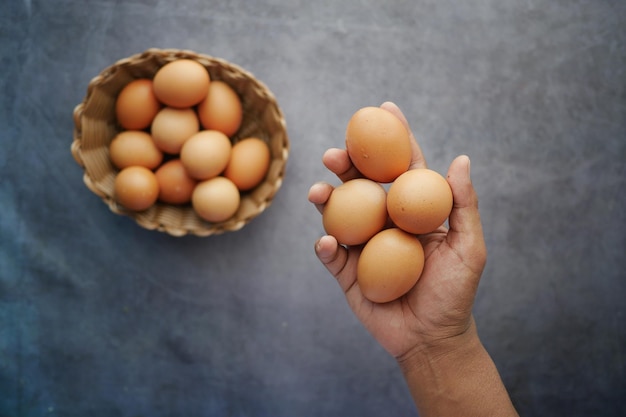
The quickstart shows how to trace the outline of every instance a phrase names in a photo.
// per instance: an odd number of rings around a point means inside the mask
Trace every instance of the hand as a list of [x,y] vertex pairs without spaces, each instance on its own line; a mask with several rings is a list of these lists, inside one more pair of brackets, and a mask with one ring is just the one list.
[[[425,252],[425,263],[422,275],[417,283],[407,294],[392,302],[381,304],[371,302],[364,297],[359,288],[356,275],[356,266],[362,247],[346,247],[339,245],[333,236],[323,236],[315,243],[315,252],[322,263],[337,280],[353,312],[370,332],[387,351],[401,362],[415,352],[432,347],[463,335],[473,326],[472,311],[476,291],[486,260],[486,253],[476,194],[470,179],[470,162],[468,156],[459,156],[450,165],[447,176],[453,195],[454,205],[448,221],[449,228],[442,226],[432,233],[419,236]],[[345,150],[332,148],[326,151],[322,158],[323,164],[343,182],[362,176],[354,166]],[[333,189],[329,183],[317,183],[310,188],[308,198],[321,212]],[[412,160],[409,169],[426,168],[426,162],[419,146],[411,132]],[[395,104],[387,102],[380,106],[396,115],[411,133],[406,117]]]

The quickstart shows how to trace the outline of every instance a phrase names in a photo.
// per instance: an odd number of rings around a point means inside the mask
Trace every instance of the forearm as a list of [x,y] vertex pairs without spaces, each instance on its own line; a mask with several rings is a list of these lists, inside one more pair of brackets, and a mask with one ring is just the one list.
[[518,416],[512,404],[493,361],[478,338],[474,324],[460,339],[434,348],[414,353],[411,357],[404,358],[399,362],[421,417],[444,416],[488,416],[509,417]]

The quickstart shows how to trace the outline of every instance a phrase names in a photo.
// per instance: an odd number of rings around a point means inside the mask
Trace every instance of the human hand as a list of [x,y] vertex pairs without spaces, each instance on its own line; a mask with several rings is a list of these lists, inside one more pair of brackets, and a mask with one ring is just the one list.
[[[362,295],[357,281],[356,268],[362,246],[343,247],[331,236],[323,236],[315,243],[315,252],[322,263],[337,280],[353,312],[376,339],[395,358],[402,361],[415,352],[436,346],[465,334],[473,326],[472,311],[476,291],[486,260],[486,251],[478,208],[477,197],[470,178],[470,162],[468,156],[459,156],[450,165],[447,175],[447,180],[451,188],[454,201],[447,228],[443,225],[433,232],[419,237],[424,249],[425,261],[423,272],[417,283],[408,293],[396,300],[383,304],[373,303]],[[323,164],[343,182],[362,176],[354,166],[345,150],[332,148],[326,151],[322,157]],[[412,148],[412,159],[409,169],[426,168],[426,161],[404,115],[394,103],[386,102],[380,106],[397,116],[409,131]],[[308,198],[321,212],[333,189],[329,183],[317,183],[310,188]]]

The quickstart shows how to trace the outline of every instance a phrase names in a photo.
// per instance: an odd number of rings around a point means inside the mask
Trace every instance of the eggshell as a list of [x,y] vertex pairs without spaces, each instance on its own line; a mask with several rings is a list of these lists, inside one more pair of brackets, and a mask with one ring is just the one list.
[[117,174],[114,183],[114,193],[116,201],[127,209],[135,211],[142,211],[147,209],[153,205],[157,200],[159,192],[158,182],[154,173],[150,170],[144,167],[136,166],[132,166],[123,169]]
[[203,180],[217,176],[225,169],[230,159],[232,147],[230,140],[224,133],[216,130],[204,130],[195,134],[184,143],[181,149],[180,158],[190,176],[196,179]]
[[153,81],[150,79],[136,79],[125,86],[118,95],[115,105],[116,118],[118,122],[124,129],[131,130],[142,130],[148,128],[156,115],[162,106],[156,97],[153,90]]
[[199,131],[199,121],[195,111],[191,108],[179,109],[171,107],[165,107],[158,112],[153,121],[151,128],[151,133],[154,141],[158,148],[164,152],[170,154],[178,154],[180,151],[184,142]]
[[324,207],[322,218],[324,228],[327,234],[334,236],[340,244],[351,245],[358,245],[364,243],[385,227],[387,218],[386,203],[386,193],[383,187],[378,183],[368,179],[358,178],[346,182],[334,189]]
[[206,97],[199,103],[197,108],[200,121],[205,130],[218,130],[230,137],[236,133],[242,123],[243,115],[242,104],[238,95],[233,88],[223,81],[215,80],[210,83]]
[[189,203],[194,189],[197,183],[187,172],[180,159],[171,159],[160,166],[155,173],[159,186],[159,191],[158,200],[166,203],[179,205]]
[[191,107],[196,105],[206,97],[210,82],[210,76],[206,68],[196,61],[189,59],[179,59],[168,63],[161,67],[155,74],[153,80],[153,84],[154,92],[158,100],[170,107],[183,108]]
[[406,172],[397,178],[390,186],[387,197],[387,209],[392,222],[405,231],[416,234],[423,234],[432,232],[443,224],[450,214],[453,204],[453,198],[451,189],[445,178],[435,171],[428,169],[414,169]]
[[127,130],[119,133],[114,137],[109,146],[110,159],[114,166],[120,169],[132,166],[143,166],[150,169],[154,169],[160,165],[163,159],[163,153],[155,144],[150,134],[143,131]]
[[350,119],[346,131],[346,149],[355,167],[367,178],[383,183],[391,182],[408,169],[411,159],[411,146],[408,131],[399,119],[389,111],[376,107],[366,107],[357,111]]
[[210,222],[221,222],[227,220],[237,212],[240,204],[240,195],[239,191],[234,183],[225,177],[219,176],[201,182],[197,184],[192,195],[192,206],[196,213],[202,218]]
[[230,160],[224,172],[224,176],[228,178],[242,191],[247,191],[252,189],[262,182],[266,175],[269,168],[271,155],[268,145],[262,140],[258,138],[250,137],[237,142],[233,145]]
[[357,265],[357,281],[360,289],[364,296],[371,301],[378,303],[390,302],[404,295],[418,282],[424,267],[424,253],[422,245],[415,236],[396,228],[391,228],[379,232],[368,241],[361,252]]

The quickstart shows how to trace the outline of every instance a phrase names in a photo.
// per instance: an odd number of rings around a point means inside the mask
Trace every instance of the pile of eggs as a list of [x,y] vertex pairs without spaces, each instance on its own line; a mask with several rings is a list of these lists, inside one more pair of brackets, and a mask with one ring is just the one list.
[[206,68],[197,61],[189,59],[176,59],[159,68],[153,78],[142,78],[131,81],[120,92],[115,101],[115,115],[121,130],[112,140],[109,146],[110,161],[119,171],[115,176],[114,197],[118,204],[131,211],[145,211],[159,201],[166,204],[181,205],[190,204],[199,217],[210,222],[222,222],[232,217],[238,210],[241,200],[241,193],[251,190],[264,180],[270,165],[270,149],[263,140],[255,137],[243,138],[233,143],[232,138],[241,125],[243,118],[243,104],[232,87],[220,80],[212,80]]
[[[323,225],[327,234],[334,236],[339,243],[345,245],[364,245],[357,266],[357,281],[364,296],[371,301],[381,303],[392,301],[407,293],[419,281],[424,265],[424,249],[416,236],[432,232],[444,224],[452,209],[453,199],[450,187],[445,178],[435,171],[426,168],[410,169],[412,150],[409,132],[398,118],[387,110],[376,107],[363,107],[351,117],[346,130],[346,150],[352,162],[364,177],[347,181],[334,189],[323,210]],[[382,184],[390,184],[387,191]]]

